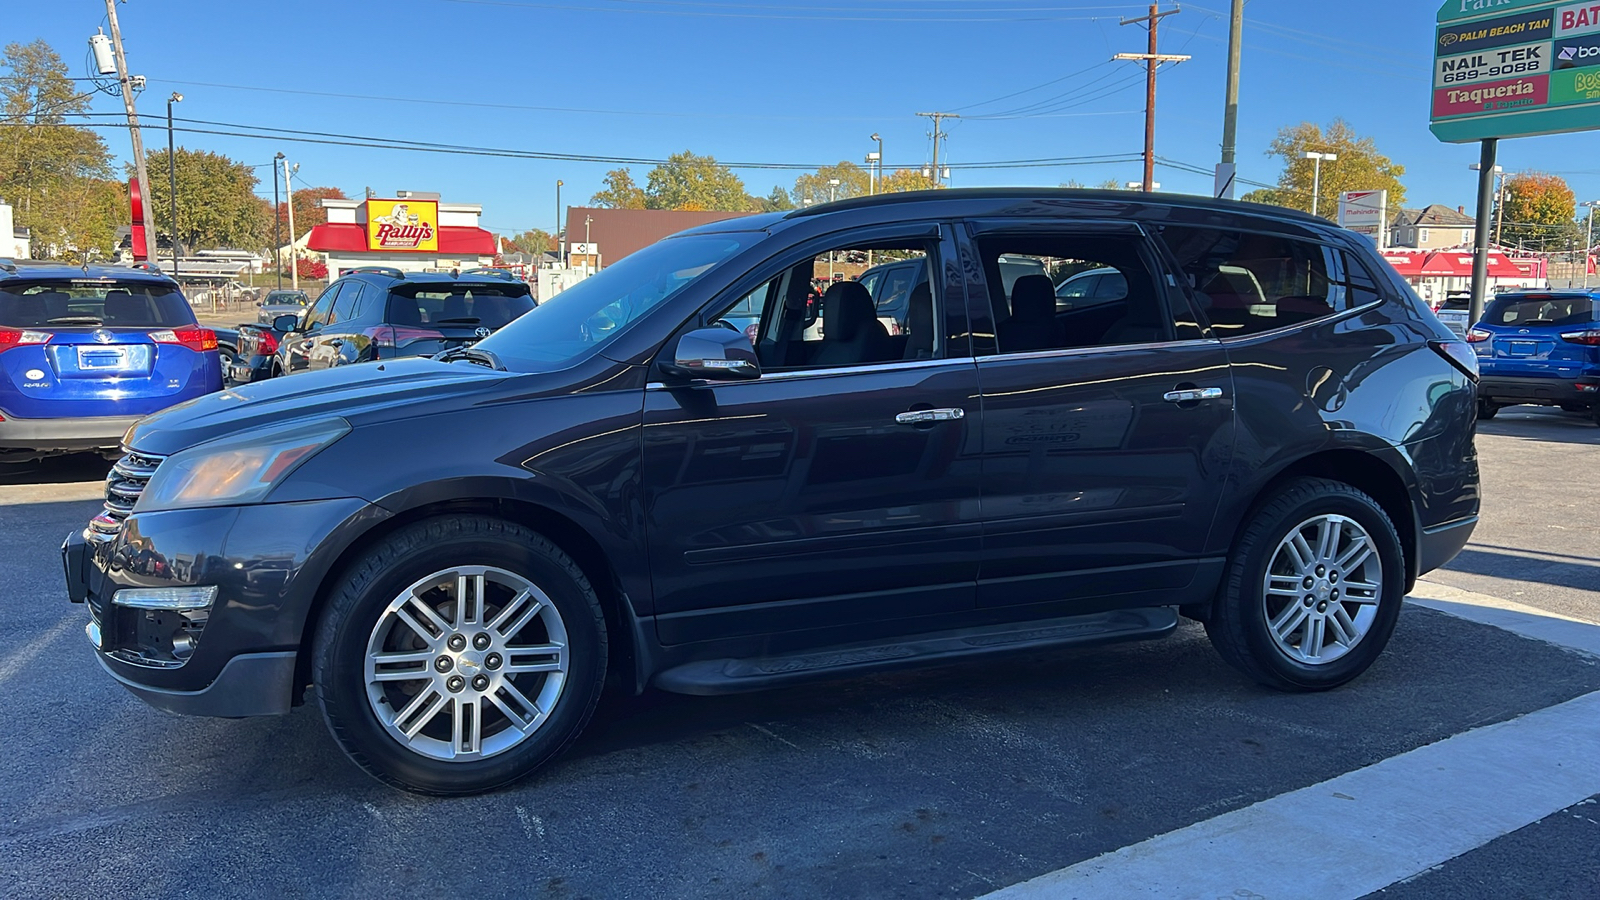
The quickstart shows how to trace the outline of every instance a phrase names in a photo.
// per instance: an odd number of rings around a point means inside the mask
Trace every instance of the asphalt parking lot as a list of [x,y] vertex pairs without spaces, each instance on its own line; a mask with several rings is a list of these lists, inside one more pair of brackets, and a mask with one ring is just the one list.
[[[0,476],[0,555],[10,566],[0,602],[0,712],[10,724],[0,796],[0,894],[22,897],[378,896],[657,897],[975,897],[1253,808],[1428,746],[1600,692],[1597,658],[1415,604],[1407,607],[1390,650],[1363,679],[1330,694],[1291,697],[1257,688],[1226,668],[1194,625],[1163,641],[885,676],[743,697],[695,698],[658,694],[608,703],[573,751],[534,780],[488,797],[428,801],[373,783],[340,755],[313,707],[276,720],[199,720],[163,715],[141,704],[97,668],[81,632],[85,613],[65,600],[56,547],[98,507],[104,463],[71,458]],[[1507,600],[1555,617],[1600,624],[1596,455],[1600,429],[1577,417],[1519,407],[1480,427],[1485,519],[1460,560],[1428,579],[1439,590]],[[1458,855],[1373,886],[1383,898],[1600,898],[1600,801],[1576,801]],[[1420,823],[1396,818],[1371,821],[1369,838],[1396,845],[1415,839]],[[1257,864],[1293,871],[1305,862],[1264,841]],[[1241,880],[1238,897],[1332,896],[1316,892],[1255,892]],[[1026,896],[1115,896],[1057,891]]]

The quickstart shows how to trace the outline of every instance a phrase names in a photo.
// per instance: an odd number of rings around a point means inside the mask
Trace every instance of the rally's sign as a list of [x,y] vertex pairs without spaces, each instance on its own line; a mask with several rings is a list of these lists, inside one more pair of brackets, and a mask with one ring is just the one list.
[[368,199],[366,203],[367,211],[367,242],[369,250],[389,252],[438,252],[438,204],[436,200],[388,200]]
[[1448,0],[1437,15],[1431,130],[1442,140],[1458,142],[1600,129],[1600,0],[1579,3],[1544,0]]

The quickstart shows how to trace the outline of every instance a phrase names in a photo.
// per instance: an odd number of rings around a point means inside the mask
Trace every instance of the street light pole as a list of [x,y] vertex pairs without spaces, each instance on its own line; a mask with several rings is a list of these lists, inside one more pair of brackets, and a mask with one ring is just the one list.
[[274,157],[272,165],[274,172],[272,178],[274,193],[274,255],[276,279],[276,286],[277,290],[282,290],[281,253],[281,234],[280,219],[278,215],[279,196],[278,191],[278,183],[276,171],[279,161],[284,159],[284,154],[277,152]]
[[171,216],[169,226],[172,244],[172,277],[176,281],[178,277],[178,229],[174,139],[172,107],[174,103],[183,101],[183,94],[174,91],[166,102],[169,152],[169,188]]
[[561,189],[564,184],[559,178],[556,184],[556,220],[554,237],[558,256],[558,266],[564,269],[566,264],[565,251],[565,243],[561,219],[562,208],[561,203]]
[[283,158],[283,173],[289,227],[292,288],[298,291],[298,275],[297,254],[294,246],[296,241],[293,207],[292,196],[291,173],[298,170],[298,164],[294,165],[292,171],[288,160]]
[[1579,204],[1590,211],[1586,219],[1585,268],[1584,275],[1584,290],[1589,288],[1589,273],[1591,257],[1591,249],[1593,245],[1593,222],[1596,208],[1600,206],[1600,201],[1589,201]]
[[1334,153],[1325,153],[1308,151],[1304,153],[1304,158],[1314,160],[1314,178],[1311,208],[1310,212],[1313,216],[1318,214],[1320,195],[1320,168],[1323,161],[1333,161],[1338,159],[1338,155]]

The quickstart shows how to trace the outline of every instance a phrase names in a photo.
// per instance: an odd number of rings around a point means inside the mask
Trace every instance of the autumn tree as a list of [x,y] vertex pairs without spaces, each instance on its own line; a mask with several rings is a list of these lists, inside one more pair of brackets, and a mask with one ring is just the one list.
[[1293,207],[1293,202],[1286,202],[1283,194],[1277,188],[1261,188],[1247,193],[1239,197],[1241,201],[1261,204]]
[[1583,239],[1576,226],[1576,194],[1562,177],[1542,172],[1527,171],[1509,176],[1504,180],[1504,196],[1501,214],[1501,244],[1511,246],[1522,246],[1540,250],[1568,249],[1572,238]]
[[69,79],[67,66],[46,42],[38,40],[28,44],[8,43],[0,60],[5,74],[0,79],[0,195],[15,207],[15,224],[33,229],[34,253],[55,253],[77,261],[111,254],[115,226],[129,221],[125,188],[112,180],[111,157],[103,140],[91,130],[67,125],[67,117],[87,111],[89,103]]
[[555,249],[555,243],[550,234],[543,230],[535,228],[527,230],[510,237],[502,238],[502,244],[507,252],[517,252],[533,254],[537,254]]
[[937,185],[932,178],[916,170],[908,169],[898,169],[884,176],[878,186],[879,193],[894,193],[899,192],[936,189]]
[[[240,248],[261,247],[271,241],[271,206],[253,193],[258,181],[252,167],[216,153],[178,148],[176,154],[178,241],[186,249],[231,247]],[[152,177],[151,182],[152,204],[159,214],[171,208],[167,177]],[[147,154],[147,167],[150,172],[167,173],[168,153],[164,149]],[[163,223],[159,230],[171,234],[170,223]],[[299,208],[297,204],[296,228],[300,232]]]
[[795,204],[788,191],[780,186],[775,186],[767,197],[758,199],[758,210],[765,212],[774,212],[791,210],[795,208]]
[[[824,203],[833,200],[867,195],[871,188],[871,179],[867,171],[855,163],[846,160],[834,165],[820,167],[816,172],[803,174],[798,177],[791,193],[796,205],[803,205],[808,201],[812,203]],[[839,185],[832,185],[832,180],[839,180]]]
[[1306,211],[1310,211],[1316,161],[1305,158],[1305,152],[1312,151],[1337,154],[1338,159],[1322,161],[1317,211],[1326,218],[1336,218],[1338,195],[1345,191],[1387,190],[1389,208],[1401,208],[1407,194],[1400,180],[1406,169],[1379,152],[1373,138],[1359,136],[1344,119],[1337,119],[1325,128],[1309,122],[1282,128],[1267,151],[1267,156],[1280,158],[1285,164],[1277,187],[1279,203]]
[[627,168],[620,168],[609,171],[603,179],[606,188],[592,196],[590,201],[591,205],[602,208],[625,209],[642,209],[646,207],[646,198],[645,191],[637,186],[632,177],[631,170]]
[[649,173],[645,192],[647,208],[683,210],[730,210],[743,211],[749,208],[745,186],[740,178],[709,155],[701,156],[686,150],[670,156],[666,162],[655,167]]
[[[327,212],[318,204],[321,199],[348,199],[347,195],[338,187],[312,187],[295,190],[291,196],[293,207],[296,237],[308,233],[314,226],[327,223]],[[287,240],[288,230],[288,204],[280,202],[277,209],[278,225],[282,236]]]

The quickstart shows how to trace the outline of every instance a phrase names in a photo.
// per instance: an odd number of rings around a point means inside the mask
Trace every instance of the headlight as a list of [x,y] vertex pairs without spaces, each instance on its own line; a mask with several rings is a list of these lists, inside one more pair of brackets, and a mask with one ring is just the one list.
[[138,500],[135,512],[260,502],[283,479],[306,460],[350,431],[350,426],[343,418],[271,431],[248,433],[203,444],[178,453],[163,461]]

